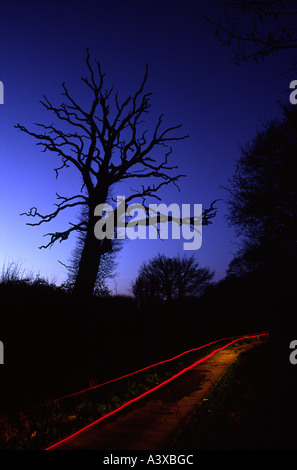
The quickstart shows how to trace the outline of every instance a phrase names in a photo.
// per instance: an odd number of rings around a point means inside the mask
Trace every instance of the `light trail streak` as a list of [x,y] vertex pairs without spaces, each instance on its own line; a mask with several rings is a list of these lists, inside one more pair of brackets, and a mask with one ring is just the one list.
[[[65,442],[71,439],[94,426],[100,422],[115,414],[119,412],[125,408],[141,399],[159,389],[191,369],[197,365],[205,361],[211,357],[218,352],[225,349],[236,342],[246,339],[268,335],[268,332],[251,335],[246,335],[241,337],[237,337],[225,345],[221,347],[216,349],[209,354],[202,358],[196,361],[189,366],[183,369],[171,377],[162,382],[151,389],[130,400],[112,411],[101,417],[72,434],[56,443],[46,448],[45,450],[53,449]],[[213,344],[217,342],[223,340],[218,340],[208,344]],[[186,353],[186,352],[180,355],[175,357],[179,357],[182,355]],[[203,346],[200,347],[196,349],[201,349]]]
[[[175,356],[170,358],[153,364],[132,372],[126,374],[116,378],[111,379],[105,382],[95,385],[73,393],[62,396],[47,403],[46,402],[46,406],[48,406],[59,401],[85,393],[91,390],[93,390],[123,379],[137,374],[149,369],[175,360],[183,356],[192,352],[195,352],[199,350],[207,347],[213,344],[223,341],[232,339],[238,337],[231,336],[233,337],[228,337],[213,341],[201,346],[183,352]],[[258,334],[251,337],[264,335],[268,333],[260,333]]]

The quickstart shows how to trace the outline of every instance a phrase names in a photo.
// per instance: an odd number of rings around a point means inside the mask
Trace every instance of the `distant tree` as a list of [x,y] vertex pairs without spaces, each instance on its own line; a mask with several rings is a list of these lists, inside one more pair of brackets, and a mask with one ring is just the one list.
[[132,291],[135,297],[141,301],[149,299],[171,300],[180,299],[189,296],[194,296],[202,292],[204,288],[208,285],[214,276],[214,273],[208,268],[200,268],[193,255],[189,257],[185,256],[181,257],[179,256],[170,258],[163,255],[159,254],[145,264],[144,262],[140,268],[138,276],[132,286]]
[[297,258],[297,108],[291,105],[282,106],[283,113],[280,119],[267,122],[262,129],[258,131],[255,138],[241,148],[241,156],[237,162],[235,172],[229,183],[228,189],[229,195],[229,211],[227,217],[229,222],[235,229],[237,234],[243,237],[243,245],[240,255],[241,259],[255,266],[264,265],[277,269],[289,263],[294,264]]
[[[150,181],[147,185],[143,184],[139,190],[135,189],[126,199],[126,204],[140,200],[144,207],[148,198],[159,198],[157,194],[161,188],[170,184],[176,185],[182,174],[171,174],[177,167],[167,163],[172,153],[171,142],[186,139],[186,135],[178,136],[175,133],[182,125],[162,129],[163,115],[159,117],[149,137],[146,129],[142,129],[143,117],[149,112],[151,93],[143,93],[148,75],[147,68],[139,89],[121,103],[117,92],[113,95],[113,107],[110,102],[114,88],[104,89],[104,74],[98,61],[92,67],[88,51],[86,61],[89,76],[81,78],[91,94],[91,103],[83,107],[72,97],[64,82],[62,85],[66,102],[57,107],[45,97],[41,102],[45,109],[51,112],[61,124],[61,129],[52,124],[36,124],[42,129],[41,133],[30,131],[25,126],[17,124],[16,128],[37,139],[43,150],[55,153],[62,163],[55,170],[57,177],[64,168],[73,167],[81,177],[82,183],[80,191],[70,197],[57,194],[58,202],[54,211],[46,215],[41,214],[35,206],[25,214],[30,217],[37,218],[39,222],[27,224],[32,226],[53,221],[64,210],[75,207],[84,208],[85,217],[77,223],[69,222],[70,227],[63,231],[58,231],[46,234],[50,237],[49,243],[39,248],[51,247],[54,243],[66,240],[73,231],[83,235],[83,243],[74,284],[73,292],[86,298],[94,292],[99,268],[103,255],[113,250],[113,240],[96,238],[94,232],[95,223],[99,220],[94,213],[97,205],[107,203],[113,187],[119,183],[127,180],[140,181]],[[213,205],[203,211],[202,224],[208,224],[215,213]],[[163,160],[159,161],[160,149],[164,151]]]
[[244,242],[234,257],[230,262],[226,271],[227,276],[241,277],[247,274],[253,273],[261,268],[265,263],[263,260],[263,248],[256,243],[250,243]]
[[237,254],[230,262],[228,266],[226,271],[226,275],[229,276],[240,277],[247,273],[252,272],[255,270],[255,265],[254,263],[250,263],[246,258],[245,253],[237,253]]
[[[220,6],[218,19],[211,18],[207,18],[210,23],[215,27],[215,34],[221,43],[231,48],[233,55],[233,60],[237,65],[242,62],[251,60],[257,62],[264,59],[268,56],[284,50],[293,50],[297,48],[297,9],[295,0],[222,0],[219,4]],[[296,68],[297,61],[293,67]]]

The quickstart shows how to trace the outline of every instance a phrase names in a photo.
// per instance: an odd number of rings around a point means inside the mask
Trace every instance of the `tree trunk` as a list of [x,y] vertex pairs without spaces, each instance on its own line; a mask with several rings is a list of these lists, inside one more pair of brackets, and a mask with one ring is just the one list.
[[79,265],[73,290],[73,295],[86,300],[91,298],[94,291],[97,276],[101,258],[103,241],[96,239],[94,232],[95,220],[93,214],[89,213],[88,227]]
[[91,386],[98,372],[98,365],[97,360],[98,354],[96,354],[98,337],[97,336],[96,317],[98,313],[93,304],[92,299],[100,263],[104,241],[96,239],[94,232],[94,226],[95,222],[94,217],[90,211],[88,222],[88,227],[81,256],[73,290],[73,296],[75,300],[76,308],[83,312],[83,318],[81,330],[81,346],[83,349],[84,365],[82,378],[86,386]]
[[99,203],[103,204],[106,202],[108,191],[108,186],[105,187],[95,188],[93,194],[89,196],[87,230],[78,270],[73,290],[73,295],[82,299],[83,300],[87,300],[91,298],[93,294],[100,264],[101,256],[106,252],[111,250],[111,240],[105,239],[101,240],[96,238],[94,233],[95,225],[98,218],[93,215],[96,207]]

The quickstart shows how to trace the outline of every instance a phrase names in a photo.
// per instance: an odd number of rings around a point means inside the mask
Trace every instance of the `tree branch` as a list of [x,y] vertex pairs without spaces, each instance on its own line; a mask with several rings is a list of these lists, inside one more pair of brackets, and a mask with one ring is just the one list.
[[[33,223],[28,223],[25,225],[36,226],[40,225],[45,222],[49,222],[55,218],[61,211],[71,207],[74,207],[80,205],[86,205],[88,200],[85,196],[81,195],[77,195],[69,198],[61,196],[56,193],[58,199],[62,199],[62,202],[58,204],[54,204],[58,207],[55,211],[50,214],[44,215],[38,212],[36,207],[32,207],[28,213],[24,212],[19,215],[25,215],[29,217],[38,217],[41,219],[37,222]],[[78,201],[70,203],[69,202],[77,198],[82,198],[83,200]]]
[[44,236],[49,236],[51,237],[49,243],[46,245],[42,245],[38,247],[41,248],[39,249],[52,247],[55,242],[60,241],[60,243],[65,240],[67,240],[69,236],[73,231],[77,232],[78,231],[86,231],[87,226],[86,222],[82,222],[78,224],[76,224],[68,223],[72,226],[69,229],[62,232],[50,232],[45,234]]
[[[37,145],[41,146],[43,152],[48,151],[56,153],[61,163],[54,169],[57,177],[62,169],[73,166],[79,171],[83,181],[81,193],[84,189],[86,195],[78,194],[67,198],[57,194],[56,210],[46,215],[39,213],[36,207],[32,207],[29,212],[20,214],[39,219],[26,225],[36,226],[53,220],[65,209],[81,205],[91,208],[98,198],[98,203],[106,202],[107,195],[111,187],[118,182],[131,178],[142,179],[155,178],[159,183],[144,186],[129,197],[128,202],[137,197],[143,200],[150,197],[160,200],[158,193],[161,188],[172,183],[179,189],[177,182],[184,174],[170,174],[178,167],[168,163],[173,150],[168,143],[183,140],[189,135],[176,136],[175,132],[180,129],[181,125],[173,126],[162,129],[164,114],[160,115],[149,138],[147,130],[141,130],[144,115],[149,112],[151,93],[144,92],[148,76],[148,67],[146,63],[144,76],[137,90],[121,103],[116,92],[113,101],[114,111],[112,119],[110,114],[113,88],[104,89],[105,74],[102,72],[100,63],[95,61],[96,67],[91,66],[89,51],[87,49],[86,64],[89,75],[80,78],[91,93],[91,104],[89,109],[85,110],[70,93],[63,81],[62,86],[65,101],[59,106],[53,105],[47,97],[43,95],[42,106],[53,114],[61,123],[69,125],[70,131],[62,130],[53,124],[36,124],[44,133],[35,132],[18,123],[15,127],[38,140]],[[72,231],[85,229],[85,225],[73,224],[67,231],[48,233],[50,241],[44,248],[52,246],[56,242],[66,240]],[[164,154],[161,160],[152,156],[152,151],[164,146]],[[209,222],[213,215],[214,210],[212,206],[205,214],[205,221]]]
[[[221,2],[221,12],[218,21],[206,17],[206,19],[211,25],[215,27],[215,35],[223,45],[233,48],[233,61],[235,64],[252,59],[256,62],[261,59],[278,51],[297,48],[297,35],[296,18],[297,12],[295,8],[290,8],[290,2],[286,2],[282,0],[260,1],[255,1],[240,0],[234,1],[230,0]],[[254,49],[249,47],[254,45]]]

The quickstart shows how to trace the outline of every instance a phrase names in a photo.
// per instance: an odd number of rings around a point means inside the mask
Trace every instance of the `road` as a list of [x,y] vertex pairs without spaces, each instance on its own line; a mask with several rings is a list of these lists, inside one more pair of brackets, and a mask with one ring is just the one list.
[[82,432],[70,439],[55,446],[54,450],[159,450],[169,448],[175,437],[185,426],[196,408],[227,369],[237,358],[243,352],[255,346],[259,342],[253,341],[243,345],[234,344],[223,350],[218,352],[171,382],[114,416]]

